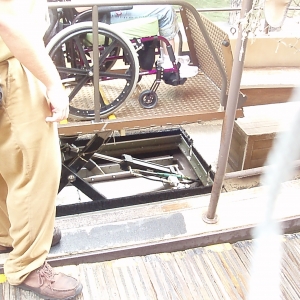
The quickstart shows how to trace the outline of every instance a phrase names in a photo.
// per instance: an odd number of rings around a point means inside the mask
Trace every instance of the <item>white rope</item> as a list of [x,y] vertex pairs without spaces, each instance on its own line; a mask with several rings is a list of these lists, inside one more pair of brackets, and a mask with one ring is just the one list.
[[[276,204],[276,200],[280,190],[281,183],[289,179],[292,173],[293,163],[299,157],[300,149],[300,140],[299,136],[300,126],[300,87],[295,89],[288,105],[291,105],[290,120],[290,128],[278,134],[267,160],[266,165],[271,166],[267,173],[263,175],[262,182],[265,187],[265,193],[264,197],[265,205],[265,210],[263,213],[263,221],[257,227],[254,232],[254,245],[249,287],[248,300],[270,299],[274,300],[281,299],[280,283],[281,263],[281,229],[278,225],[277,221],[273,218],[274,209]],[[281,124],[283,130],[286,124]]]
[[[268,28],[270,30],[272,29],[269,25],[265,23],[265,17],[264,8],[265,0],[253,0],[252,7],[247,14],[242,18],[235,17],[235,23],[231,23],[238,28],[240,25],[242,32],[242,44],[247,40],[253,44],[258,36],[264,35]],[[290,7],[285,18],[292,19],[293,27],[289,30],[285,29],[288,33],[286,37],[281,37],[278,41],[278,45],[275,51],[276,54],[280,46],[284,46],[289,47],[295,50],[295,54],[300,52],[299,36],[300,14],[300,10],[294,9]],[[299,8],[300,4],[300,0],[294,0],[291,4],[292,7]],[[239,59],[241,62],[242,56],[244,53],[244,47],[242,45],[240,52]],[[296,38],[294,40],[290,41],[290,37]],[[291,20],[287,20],[290,22],[287,24],[290,24]]]

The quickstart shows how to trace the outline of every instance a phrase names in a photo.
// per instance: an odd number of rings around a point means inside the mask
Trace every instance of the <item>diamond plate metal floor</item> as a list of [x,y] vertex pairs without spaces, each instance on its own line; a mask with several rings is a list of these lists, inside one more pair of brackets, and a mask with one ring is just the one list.
[[[137,84],[136,89],[131,99],[127,99],[123,106],[114,114],[114,119],[106,118],[101,120],[100,127],[105,123],[105,129],[120,130],[130,128],[136,129],[167,125],[176,125],[216,119],[222,119],[224,116],[224,112],[220,104],[219,96],[220,92],[216,87],[206,76],[199,72],[197,76],[187,79],[184,85],[178,86],[171,86],[162,82],[157,91],[158,97],[158,105],[151,109],[144,109],[139,104],[138,97],[141,92],[150,88],[155,78],[154,75],[143,76],[142,80]],[[93,108],[93,92],[91,88],[87,88],[76,98],[76,107],[83,109],[89,109]],[[94,122],[70,120],[67,127],[74,126],[89,126],[93,129],[98,128]],[[237,110],[237,117],[243,117],[242,110]],[[75,128],[73,133],[82,132],[82,128]],[[113,84],[113,82],[106,84],[104,90],[108,91],[108,84]],[[60,126],[60,131],[63,131],[64,126]]]

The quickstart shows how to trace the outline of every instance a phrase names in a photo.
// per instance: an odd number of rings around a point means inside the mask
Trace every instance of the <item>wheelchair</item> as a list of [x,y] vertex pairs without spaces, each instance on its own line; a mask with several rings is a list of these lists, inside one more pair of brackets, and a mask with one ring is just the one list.
[[[158,102],[157,90],[161,81],[174,86],[184,84],[186,78],[182,79],[179,75],[180,63],[176,63],[174,51],[168,40],[158,35],[158,23],[156,18],[148,18],[128,21],[116,24],[109,24],[110,12],[127,9],[131,9],[132,6],[98,7],[98,43],[97,47],[99,51],[99,83],[100,117],[107,117],[119,110],[135,91],[137,83],[146,75],[155,75],[154,82],[150,88],[141,92],[139,96],[139,104],[146,109],[150,109],[156,106]],[[78,14],[74,8],[64,8],[49,11],[51,23],[44,38],[49,55],[53,60],[61,77],[62,82],[69,96],[70,106],[70,117],[76,120],[93,120],[95,116],[94,102],[89,99],[94,99],[93,48],[93,37],[92,10],[88,10]],[[156,57],[160,56],[160,44],[165,42],[173,67],[168,69],[162,69],[156,61]],[[136,31],[137,26],[140,32]]]

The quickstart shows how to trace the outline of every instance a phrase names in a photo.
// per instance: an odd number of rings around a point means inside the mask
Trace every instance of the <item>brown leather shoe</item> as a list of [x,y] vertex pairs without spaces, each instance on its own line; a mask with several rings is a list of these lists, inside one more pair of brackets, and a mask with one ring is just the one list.
[[12,247],[8,247],[2,246],[0,244],[0,254],[3,253],[7,253],[13,250],[13,248]]
[[49,264],[45,262],[41,267],[31,272],[22,284],[15,286],[28,291],[31,291],[40,297],[44,299],[53,300],[68,300],[72,299],[81,293],[83,287],[81,283],[76,279],[70,276],[66,275],[62,273],[57,273],[53,270]]
[[54,246],[60,242],[61,238],[61,231],[58,227],[54,227],[53,237],[51,245],[51,247]]
[[[56,245],[60,242],[61,238],[61,231],[58,227],[54,227],[53,237],[51,245],[51,247]],[[3,253],[8,253],[12,251],[13,249],[12,247],[8,247],[2,246],[0,244],[0,254]]]

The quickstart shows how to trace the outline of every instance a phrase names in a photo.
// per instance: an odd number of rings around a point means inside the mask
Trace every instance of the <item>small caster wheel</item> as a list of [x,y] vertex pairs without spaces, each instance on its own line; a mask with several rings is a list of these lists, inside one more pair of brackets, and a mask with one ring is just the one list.
[[149,90],[144,90],[139,96],[139,102],[141,106],[142,107],[146,109],[150,109],[156,106],[156,105],[158,101],[158,97],[156,93],[156,92]]

